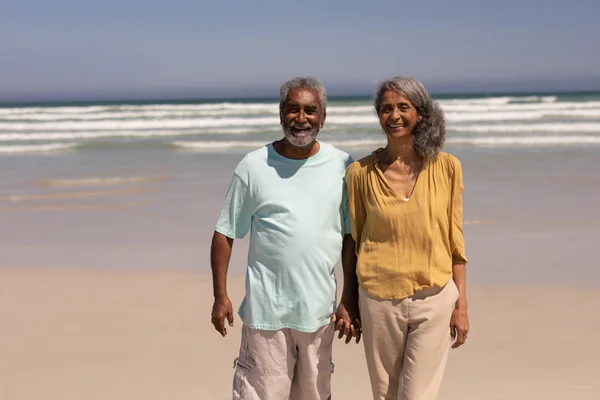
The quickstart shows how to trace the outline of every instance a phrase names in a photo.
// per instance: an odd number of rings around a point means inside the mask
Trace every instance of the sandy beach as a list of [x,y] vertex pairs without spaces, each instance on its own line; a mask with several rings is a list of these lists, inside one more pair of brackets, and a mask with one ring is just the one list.
[[[212,300],[210,276],[206,274],[168,270],[142,271],[103,271],[95,269],[66,269],[0,268],[0,399],[7,400],[184,399],[229,399],[233,361],[239,349],[240,319],[223,339],[213,329],[209,317]],[[555,287],[473,286],[470,291],[472,329],[466,346],[452,352],[440,399],[596,399],[600,386],[597,376],[600,371],[600,315],[597,311],[600,295],[598,289],[574,289]],[[333,398],[369,399],[370,392],[362,345],[344,345],[340,340],[334,347],[335,372],[333,382]],[[235,306],[239,305],[243,291],[243,276],[235,275],[230,278],[229,289]]]
[[[240,319],[223,340],[210,325],[212,294],[208,256],[211,235],[233,170],[246,151],[222,153],[167,152],[160,148],[120,149],[97,149],[54,156],[0,158],[0,388],[0,400],[213,400],[230,399],[233,363],[239,349]],[[440,400],[598,399],[600,391],[600,312],[600,283],[596,247],[600,240],[600,214],[596,203],[600,195],[600,161],[597,148],[553,148],[537,149],[452,147],[447,149],[461,159],[465,173],[465,234],[469,264],[469,290],[471,329],[467,345],[451,353]],[[370,399],[370,389],[362,345],[345,345],[340,340],[334,347],[333,399]],[[236,310],[242,299],[248,240],[236,241],[230,268],[229,292]],[[354,150],[351,155],[358,159],[370,149]]]

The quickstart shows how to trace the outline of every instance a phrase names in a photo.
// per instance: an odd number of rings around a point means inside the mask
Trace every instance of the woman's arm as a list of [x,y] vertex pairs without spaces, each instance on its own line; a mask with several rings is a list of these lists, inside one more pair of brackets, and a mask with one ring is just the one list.
[[452,276],[458,290],[459,294],[452,316],[450,325],[451,337],[455,341],[451,348],[457,348],[464,344],[466,340],[469,327],[469,323],[467,307],[466,268],[467,259],[466,257],[462,226],[463,218],[462,196],[463,186],[462,167],[458,159],[453,158],[452,185],[451,190],[450,213],[450,239],[452,254]]
[[469,324],[466,285],[466,263],[453,264],[453,279],[459,292],[459,296],[452,314],[450,325],[451,337],[455,341],[452,346],[453,349],[459,347],[465,343],[469,329]]
[[340,331],[339,339],[346,335],[346,344],[350,341],[353,336],[356,337],[357,344],[360,339],[360,318],[358,306],[358,280],[356,272],[356,266],[358,251],[360,247],[360,239],[365,221],[366,215],[362,194],[363,189],[360,184],[359,169],[361,165],[354,163],[347,169],[345,180],[347,194],[348,208],[348,216],[350,220],[351,235],[346,235],[342,252],[342,261],[344,277],[344,284],[341,301],[335,316],[337,321],[335,329]]

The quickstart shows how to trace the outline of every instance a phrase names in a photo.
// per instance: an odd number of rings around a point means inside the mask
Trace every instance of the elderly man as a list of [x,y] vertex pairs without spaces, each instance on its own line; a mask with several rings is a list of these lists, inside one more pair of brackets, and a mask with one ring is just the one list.
[[239,315],[243,322],[241,345],[234,378],[233,399],[281,400],[294,399],[326,400],[330,398],[332,365],[331,358],[336,297],[336,283],[334,267],[343,252],[343,263],[355,262],[347,210],[347,202],[343,180],[346,168],[352,161],[348,154],[315,139],[326,120],[326,93],[323,85],[313,78],[295,78],[280,86],[280,122],[283,128],[284,138],[246,155],[236,168],[212,239],[211,256],[215,300],[212,313],[212,322],[219,333],[226,336],[225,319],[233,326],[233,312],[226,288],[227,271],[234,239],[243,237],[250,231],[245,297],[239,309]]

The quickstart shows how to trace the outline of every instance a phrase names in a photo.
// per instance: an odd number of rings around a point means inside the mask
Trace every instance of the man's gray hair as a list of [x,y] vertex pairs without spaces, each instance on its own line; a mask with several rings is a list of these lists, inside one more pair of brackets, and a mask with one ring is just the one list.
[[375,110],[379,114],[383,93],[389,90],[400,94],[408,99],[416,109],[421,118],[415,126],[412,132],[412,143],[413,149],[418,156],[425,161],[434,160],[439,153],[445,142],[445,121],[443,112],[439,104],[432,99],[430,95],[421,82],[411,77],[396,76],[385,80],[380,83],[376,91],[374,99]]
[[283,112],[283,107],[290,91],[297,88],[313,90],[318,96],[322,111],[322,115],[326,114],[327,96],[325,88],[316,78],[310,77],[296,77],[284,83],[280,88],[280,103],[279,105],[280,113]]

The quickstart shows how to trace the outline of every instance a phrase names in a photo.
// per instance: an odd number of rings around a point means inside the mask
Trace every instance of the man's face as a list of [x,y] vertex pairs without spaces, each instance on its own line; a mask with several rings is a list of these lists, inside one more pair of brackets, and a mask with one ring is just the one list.
[[280,115],[281,123],[285,137],[291,144],[297,147],[305,147],[313,143],[319,131],[323,127],[325,120],[325,115],[321,107],[317,93],[309,89],[295,88],[290,91],[284,104]]

